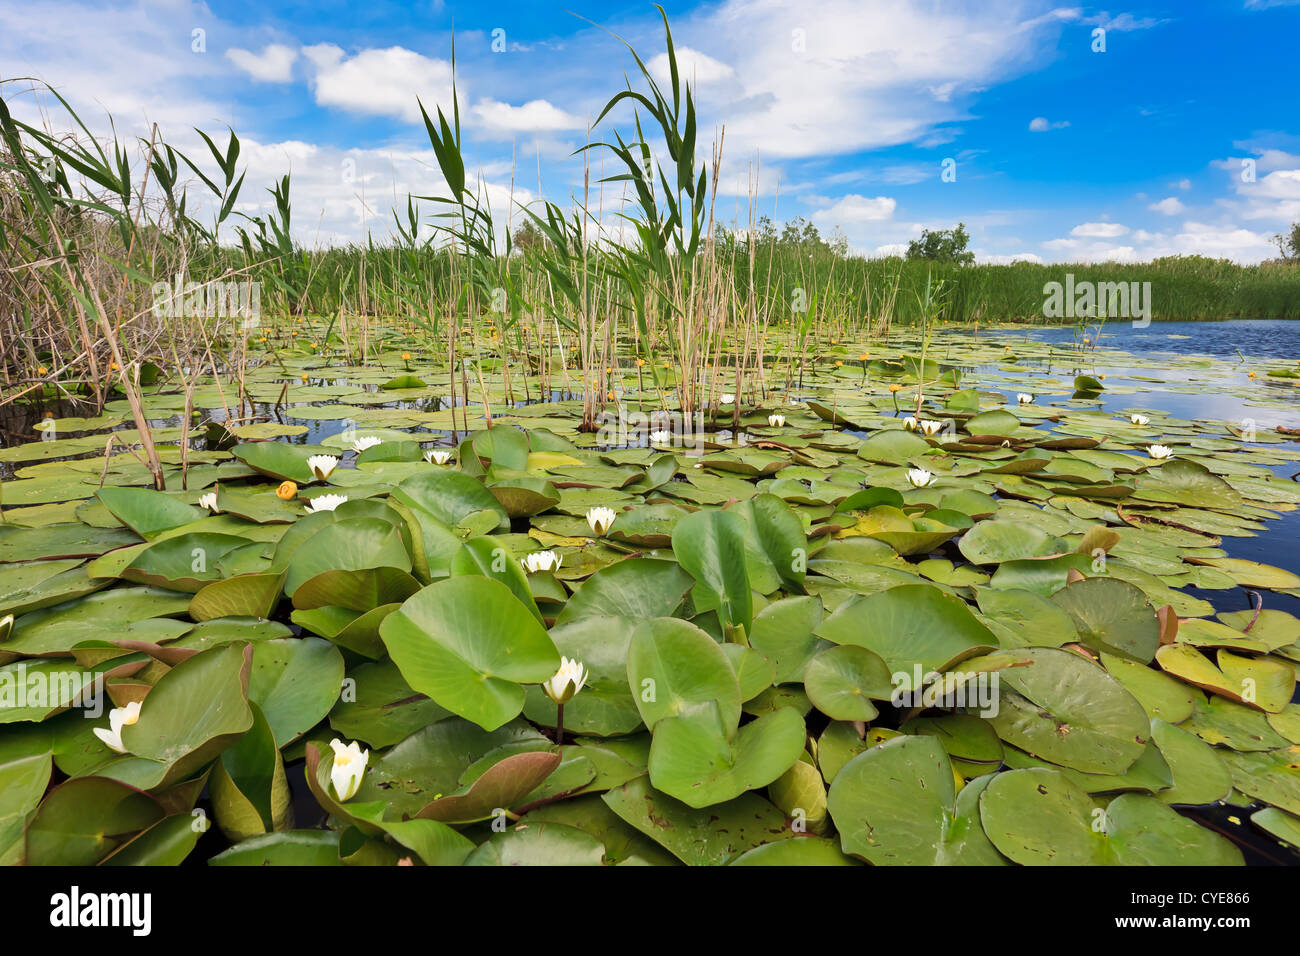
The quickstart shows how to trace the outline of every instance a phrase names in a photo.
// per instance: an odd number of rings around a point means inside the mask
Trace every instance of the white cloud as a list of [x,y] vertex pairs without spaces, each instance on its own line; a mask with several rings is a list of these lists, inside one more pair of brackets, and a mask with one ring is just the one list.
[[875,255],[880,257],[903,256],[906,254],[908,247],[907,243],[891,243],[877,246],[874,251]]
[[1170,21],[1167,20],[1147,17],[1137,18],[1126,12],[1114,17],[1104,12],[1094,17],[1082,18],[1080,22],[1089,25],[1099,26],[1108,31],[1122,32],[1149,29]]
[[896,200],[890,197],[882,196],[871,198],[856,194],[847,194],[830,206],[812,213],[811,217],[814,221],[823,222],[830,226],[839,225],[845,226],[865,222],[877,222],[892,219],[896,206]]
[[823,182],[829,185],[839,185],[862,182],[874,182],[895,185],[911,185],[938,177],[942,171],[941,165],[937,162],[932,164],[901,164],[875,168],[857,168],[825,177]]
[[[37,11],[29,4],[0,2],[0,72],[6,77],[31,76],[49,84],[65,96],[93,130],[106,129],[105,112],[110,113],[122,128],[148,136],[148,121],[156,121],[166,130],[187,130],[192,126],[218,126],[230,120],[230,105],[203,92],[217,88],[229,75],[228,63],[216,55],[192,52],[191,32],[199,23],[211,23],[211,15],[200,17],[200,8],[178,0],[164,4],[149,4],[148,14],[127,15],[108,5],[90,5],[72,0],[44,0]],[[39,125],[43,121],[29,96],[18,94],[19,84],[5,84],[5,96],[18,117]]]
[[[249,184],[269,183],[288,172],[292,172],[291,189],[295,237],[310,247],[353,241],[372,233],[379,241],[395,232],[391,209],[395,196],[404,223],[406,195],[445,195],[445,186],[431,148],[340,149],[332,146],[295,141],[265,143],[242,136],[241,162],[247,164]],[[507,216],[517,224],[522,216],[514,202],[529,203],[536,197],[534,191],[515,185],[512,196],[509,184],[478,178],[471,168],[466,186],[482,192],[490,203],[497,223],[498,241],[503,239]],[[248,215],[269,214],[272,200],[261,189],[250,189],[246,185],[237,208]],[[433,203],[416,201],[428,237],[430,215],[439,210]]]
[[1067,128],[1070,125],[1068,121],[1051,122],[1044,117],[1036,117],[1030,122],[1028,127],[1030,131],[1037,132],[1043,132],[1055,129]]
[[1263,219],[1288,224],[1300,218],[1300,168],[1285,170],[1276,170],[1260,178],[1254,184],[1243,184],[1237,192],[1245,201],[1240,207],[1240,215],[1246,219]]
[[1244,170],[1241,158],[1230,158],[1212,162],[1211,166],[1227,171],[1229,185],[1237,198],[1219,201],[1221,206],[1243,219],[1272,221],[1280,225],[1287,225],[1300,218],[1300,156],[1277,149],[1261,149],[1254,158],[1255,178],[1253,182],[1242,178]]
[[1148,206],[1149,209],[1165,215],[1177,215],[1182,213],[1185,209],[1184,204],[1176,197],[1171,196],[1153,203]]
[[247,73],[256,81],[282,83],[289,82],[292,78],[292,67],[298,56],[297,50],[285,45],[273,43],[266,46],[260,54],[239,48],[232,48],[226,51],[226,56],[240,69]]
[[1175,251],[1182,254],[1195,254],[1234,259],[1240,261],[1258,261],[1276,254],[1276,249],[1269,236],[1232,225],[1213,225],[1191,222],[1185,222],[1181,233],[1173,237],[1171,242]]
[[998,5],[917,4],[903,0],[811,0],[792,12],[787,0],[725,0],[673,25],[678,42],[697,49],[707,45],[711,56],[733,70],[728,76],[715,70],[699,92],[707,125],[725,123],[727,149],[742,156],[803,157],[833,155],[909,142],[936,142],[957,135],[950,125],[969,119],[964,103],[977,91],[1037,68],[1053,54],[1055,35],[1078,13],[1064,9],[1040,15],[1024,0]]
[[[704,53],[686,46],[675,46],[678,65],[679,79],[694,84],[710,84],[729,78],[735,74],[732,67]],[[666,52],[652,57],[646,65],[667,94],[670,90],[671,77],[669,61]]]
[[976,262],[997,265],[1004,265],[1019,262],[1043,263],[1043,258],[1034,253],[998,254],[987,254],[976,252]]
[[527,132],[551,132],[576,129],[585,129],[587,124],[583,119],[558,108],[545,99],[536,99],[517,107],[497,100],[486,99],[476,104],[471,114],[491,131],[508,133]]
[[1184,191],[1190,190],[1192,184],[1191,183],[1190,179],[1184,178],[1179,180],[1175,183],[1171,183],[1170,185]]
[[1088,262],[1101,261],[1135,261],[1141,258],[1134,247],[1130,245],[1114,245],[1106,242],[1083,239],[1054,239],[1043,243],[1044,248],[1057,253],[1056,261]]
[[1171,236],[1164,233],[1151,233],[1140,229],[1131,236],[1137,245],[1116,245],[1099,238],[1078,237],[1053,239],[1042,244],[1045,249],[1053,253],[1055,261],[1146,261],[1158,257],[1176,255],[1201,255],[1216,258],[1226,258],[1245,263],[1257,262],[1275,255],[1276,251],[1269,234],[1249,230],[1231,223],[1213,224],[1185,222],[1179,232]]
[[1087,238],[1115,238],[1129,233],[1128,227],[1116,223],[1104,222],[1085,222],[1071,229],[1071,236]]
[[[417,97],[423,102],[427,111],[434,116],[434,104],[449,107],[452,99],[452,69],[449,61],[427,57],[399,46],[382,49],[365,49],[348,58],[339,46],[323,43],[303,48],[303,55],[316,67],[313,84],[317,105],[337,107],[358,113],[395,116],[413,124],[422,122]],[[466,100],[464,83],[458,82],[462,102]]]

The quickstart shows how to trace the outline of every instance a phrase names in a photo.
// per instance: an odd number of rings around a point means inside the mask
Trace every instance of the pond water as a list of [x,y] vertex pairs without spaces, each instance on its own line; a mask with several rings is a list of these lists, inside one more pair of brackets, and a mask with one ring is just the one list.
[[[1260,319],[1236,319],[1221,321],[1186,321],[1152,322],[1144,327],[1116,319],[1101,326],[1092,325],[1084,334],[1103,346],[1143,354],[1160,352],[1205,355],[1223,358],[1237,358],[1239,352],[1249,357],[1274,358],[1300,358],[1300,322],[1292,320]],[[1074,327],[1057,326],[1027,331],[1025,336],[1036,341],[1066,345],[1073,342],[1078,334]]]

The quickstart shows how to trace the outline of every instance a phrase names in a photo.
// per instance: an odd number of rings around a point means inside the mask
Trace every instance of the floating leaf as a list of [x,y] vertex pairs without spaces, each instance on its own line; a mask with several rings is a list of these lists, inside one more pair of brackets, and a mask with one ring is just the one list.
[[382,622],[380,635],[409,685],[443,706],[491,731],[520,714],[525,699],[523,683],[540,683],[552,677],[560,665],[559,655],[544,628],[502,583],[484,577],[467,576],[448,579],[422,589]]

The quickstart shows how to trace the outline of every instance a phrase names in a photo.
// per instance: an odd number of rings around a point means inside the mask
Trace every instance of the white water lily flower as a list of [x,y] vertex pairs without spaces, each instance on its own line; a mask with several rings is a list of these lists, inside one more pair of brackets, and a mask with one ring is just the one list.
[[923,488],[932,483],[934,476],[930,471],[918,468],[912,468],[907,473],[907,478],[910,484],[916,488]]
[[919,428],[919,424],[918,419],[912,416],[907,416],[903,421],[903,426],[906,431],[913,432],[917,431]]
[[1134,413],[1130,415],[1130,421],[1133,425],[1142,426],[1148,425],[1150,420],[1148,416]]
[[929,436],[933,436],[939,433],[944,427],[943,423],[931,420],[927,420],[919,422],[920,428],[925,435]]
[[558,569],[562,560],[553,550],[544,550],[527,554],[520,561],[528,572],[533,573]]
[[1173,457],[1172,449],[1167,446],[1160,444],[1152,444],[1147,450],[1150,457],[1155,460],[1167,460]]
[[359,454],[370,448],[381,444],[383,440],[377,437],[363,437],[354,441],[353,446],[354,451]]
[[211,492],[201,496],[198,501],[199,506],[204,508],[215,514],[220,512],[217,503],[217,492]]
[[657,444],[666,444],[671,442],[672,437],[671,432],[664,430],[656,430],[649,433],[649,442]]
[[0,644],[8,640],[13,628],[15,618],[13,613],[0,617]]
[[578,661],[562,657],[561,666],[553,677],[541,685],[544,691],[558,706],[566,703],[574,697],[584,686],[588,676],[585,666]]
[[339,463],[339,458],[328,455],[315,455],[308,458],[307,463],[308,467],[317,480],[326,480]]
[[735,399],[735,395],[733,394],[727,393],[720,396],[720,403],[725,405],[734,403]]
[[334,752],[334,757],[330,773],[330,779],[337,798],[340,802],[345,802],[355,796],[360,786],[368,762],[369,752],[361,749],[359,743],[355,741],[345,746],[337,737],[329,743]]
[[140,701],[132,701],[122,708],[112,709],[109,714],[110,729],[94,728],[94,734],[111,749],[119,753],[128,753],[121,739],[122,729],[126,726],[135,724],[139,718],[141,707]]
[[426,461],[438,465],[444,465],[451,459],[452,455],[451,451],[447,449],[435,448],[426,452],[424,456]]
[[778,413],[774,413],[768,416],[768,424],[772,427],[783,427],[785,424],[785,417]]
[[1019,404],[1030,404],[1034,402],[1034,397],[1032,394],[1022,393],[1017,393],[1017,400]]
[[311,499],[307,506],[307,514],[329,511],[333,511],[339,506],[349,500],[347,495],[325,494]]
[[598,506],[590,509],[586,514],[586,519],[592,531],[596,534],[602,536],[607,533],[617,517],[616,513],[610,507]]

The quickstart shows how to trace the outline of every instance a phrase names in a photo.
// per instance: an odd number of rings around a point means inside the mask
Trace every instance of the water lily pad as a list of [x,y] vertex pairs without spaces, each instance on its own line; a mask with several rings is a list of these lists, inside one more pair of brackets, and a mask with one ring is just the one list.
[[1196,563],[1204,564],[1218,569],[1229,575],[1237,584],[1248,587],[1258,587],[1279,590],[1300,588],[1300,576],[1286,570],[1257,562],[1242,559],[1222,558],[1196,559]]
[[815,707],[833,720],[868,721],[875,719],[878,712],[871,699],[888,700],[893,690],[889,668],[881,657],[864,647],[846,644],[824,650],[811,659],[805,671],[805,690]]
[[831,645],[814,633],[824,616],[821,600],[813,597],[797,596],[773,602],[759,612],[755,617],[749,637],[750,647],[762,654],[773,666],[773,682],[778,684],[802,680],[808,662],[822,649]]
[[738,515],[723,511],[706,510],[690,515],[677,522],[672,535],[673,549],[681,565],[703,586],[713,593],[723,624],[748,628],[752,620],[751,588],[746,565],[746,523]]
[[998,520],[988,520],[979,522],[961,537],[958,546],[965,558],[975,564],[997,564],[1002,562],[1058,555],[1071,549],[1064,541],[1043,531],[1034,525],[1016,521]]
[[856,644],[881,656],[892,671],[910,674],[918,666],[922,673],[945,670],[950,665],[983,649],[990,649],[999,645],[996,637],[974,617],[964,602],[929,585],[904,585],[852,601],[840,607],[817,628],[816,635],[838,644]]
[[426,587],[406,601],[399,610],[384,619],[379,634],[409,685],[443,706],[491,731],[521,713],[525,697],[523,683],[541,683],[555,674],[560,662],[558,651],[538,621],[503,584],[482,576],[455,577]]
[[662,846],[687,865],[723,865],[733,858],[755,847],[795,836],[787,827],[785,815],[771,803],[756,794],[747,793],[734,800],[702,809],[694,809],[652,788],[643,775],[603,795],[602,799],[623,820]]
[[678,608],[693,582],[691,575],[674,562],[650,558],[627,558],[601,569],[581,584],[557,619],[557,624],[568,623],[587,616],[623,616],[640,619],[669,616]]
[[260,641],[254,644],[248,694],[250,700],[256,702],[266,719],[278,748],[283,748],[322,720],[338,699],[344,675],[344,661],[335,647],[323,640],[308,637]]
[[859,865],[856,861],[844,854],[834,840],[816,837],[807,837],[802,839],[784,840],[759,846],[736,857],[729,865],[735,866],[848,866]]
[[121,523],[146,539],[154,537],[160,533],[192,522],[202,516],[203,512],[163,492],[146,489],[107,487],[96,492],[96,496]]
[[780,708],[745,724],[734,732],[723,722],[716,700],[658,721],[654,724],[649,764],[650,781],[654,787],[696,809],[723,803],[773,782],[797,760],[804,747],[805,731],[802,715],[792,708]]
[[1151,797],[1125,793],[1102,808],[1058,772],[1044,769],[1026,769],[997,774],[981,797],[981,819],[988,836],[999,850],[1013,861],[1028,865],[1241,865],[1241,853],[1229,840],[1183,817]]
[[981,828],[977,814],[978,796],[984,784],[969,784],[961,797],[956,793],[951,763],[939,740],[928,736],[903,736],[871,748],[853,758],[836,774],[828,795],[828,807],[838,829],[844,851],[878,865],[997,865],[1003,862]]
[[1152,719],[1152,738],[1166,761],[1173,777],[1173,786],[1158,793],[1156,797],[1168,804],[1204,805],[1225,799],[1233,786],[1231,775],[1215,749],[1185,730],[1163,720]]
[[1098,577],[1073,582],[1052,595],[1052,601],[1070,614],[1074,621],[1081,642],[1099,651],[1109,651],[1142,663],[1149,663],[1153,658],[1160,641],[1161,628],[1154,611],[1143,592],[1135,586],[1113,578]]
[[116,756],[94,770],[95,776],[106,777],[145,790],[186,778],[238,739],[252,726],[253,716],[247,702],[248,661],[245,648],[229,644],[196,654],[169,670],[149,692],[136,723],[123,728],[121,737],[128,754]]
[[[998,696],[999,710],[988,719],[1003,740],[1050,762],[1089,773],[1121,773],[1141,756],[1149,735],[1149,719],[1137,700],[1101,667],[1072,652],[1049,648],[1031,648],[1002,652],[1028,664],[997,671],[1002,687]],[[978,666],[978,659],[966,662],[966,668]]]
[[242,617],[269,618],[279,600],[284,584],[284,573],[266,573],[262,574],[243,574],[206,584],[196,592],[188,610],[191,617],[200,622],[226,617]]
[[164,815],[162,807],[150,796],[115,781],[96,777],[70,780],[55,788],[41,805],[28,827],[26,837],[26,864],[31,865],[87,866],[96,864],[133,834],[150,826]]
[[510,829],[494,836],[480,845],[465,861],[465,866],[602,866],[605,851],[604,844],[594,837],[574,827],[548,822],[542,822]]
[[642,623],[631,636],[626,659],[627,680],[644,724],[653,731],[660,720],[692,713],[713,704],[717,707],[716,718],[720,723],[725,737],[739,724],[741,699],[739,682],[721,647],[705,632],[688,622],[672,618],[659,618]]

